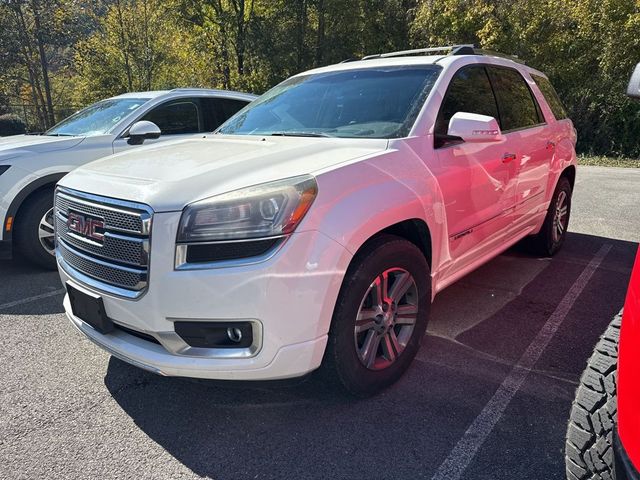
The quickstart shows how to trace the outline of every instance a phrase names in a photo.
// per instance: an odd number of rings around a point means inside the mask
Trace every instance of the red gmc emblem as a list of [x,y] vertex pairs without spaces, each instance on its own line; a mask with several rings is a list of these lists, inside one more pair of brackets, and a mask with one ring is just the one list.
[[67,226],[69,230],[83,237],[97,241],[102,243],[104,239],[104,221],[100,219],[85,216],[79,213],[69,211],[67,222]]

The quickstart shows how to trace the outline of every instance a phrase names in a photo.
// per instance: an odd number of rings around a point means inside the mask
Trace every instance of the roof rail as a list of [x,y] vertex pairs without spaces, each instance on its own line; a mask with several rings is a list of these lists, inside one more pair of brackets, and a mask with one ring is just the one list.
[[521,59],[516,55],[511,55],[491,50],[485,49],[475,49],[476,55],[492,56],[511,60],[521,64],[525,65],[525,61]]
[[[504,54],[490,50],[478,49],[472,44],[457,44],[446,46],[407,50],[369,55],[365,56],[360,60],[366,60],[382,58],[400,57],[405,56],[419,55],[442,52],[445,55],[479,55],[492,56],[510,59],[519,63],[524,64],[525,62],[513,55]],[[348,59],[341,63],[352,61],[354,59]]]
[[461,44],[459,45],[454,45],[407,50],[377,54],[369,55],[362,58],[362,60],[366,60],[379,58],[383,58],[407,56],[430,53],[445,52],[449,55],[453,55],[474,54],[474,50],[475,48],[473,44]]

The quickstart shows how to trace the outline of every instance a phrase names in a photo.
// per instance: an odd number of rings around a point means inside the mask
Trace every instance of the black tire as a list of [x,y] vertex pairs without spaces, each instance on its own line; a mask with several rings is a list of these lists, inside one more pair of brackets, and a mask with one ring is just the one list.
[[613,471],[613,432],[617,417],[616,393],[618,348],[621,320],[620,313],[613,320],[599,340],[583,374],[572,406],[566,439],[565,458],[567,480],[611,480],[615,478]]
[[[408,368],[419,349],[421,340],[425,333],[430,309],[431,295],[430,270],[424,254],[412,243],[402,238],[390,235],[381,235],[373,239],[362,248],[353,260],[344,279],[334,312],[322,368],[326,378],[334,382],[353,395],[363,397],[373,395],[397,381]],[[414,282],[411,288],[411,297],[417,297],[417,306],[414,327],[403,349],[392,363],[380,370],[371,370],[360,360],[354,338],[357,315],[363,300],[374,280],[385,271],[397,268],[410,274]],[[403,328],[400,324],[389,328]],[[395,304],[390,307],[395,311]]]
[[56,265],[55,257],[48,252],[40,243],[38,232],[41,220],[46,213],[53,207],[53,189],[45,189],[32,194],[23,204],[20,208],[16,217],[14,232],[14,243],[16,250],[24,259],[37,266],[50,270],[56,270]]
[[[560,250],[565,240],[571,212],[571,205],[572,189],[569,180],[565,177],[560,177],[549,205],[547,213],[542,227],[539,233],[526,239],[526,245],[533,253],[543,256],[552,256]],[[566,217],[563,222],[564,228],[563,233],[556,238],[554,235],[556,215],[556,210],[559,197],[563,192],[566,197],[566,207],[567,205]]]

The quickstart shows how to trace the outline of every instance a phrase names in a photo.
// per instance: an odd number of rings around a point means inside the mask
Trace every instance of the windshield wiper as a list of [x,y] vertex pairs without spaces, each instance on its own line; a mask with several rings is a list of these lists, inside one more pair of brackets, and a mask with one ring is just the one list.
[[281,136],[304,137],[319,137],[332,138],[331,135],[325,134],[327,133],[315,132],[293,131],[282,131],[280,132],[274,132],[269,135],[274,136]]
[[42,135],[51,136],[75,136],[74,134],[60,133],[45,133]]

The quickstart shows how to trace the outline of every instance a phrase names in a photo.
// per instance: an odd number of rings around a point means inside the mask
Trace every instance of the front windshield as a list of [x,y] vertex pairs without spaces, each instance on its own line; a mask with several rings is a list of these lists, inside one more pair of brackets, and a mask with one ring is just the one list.
[[123,98],[121,99],[110,99],[98,102],[83,109],[64,120],[46,132],[46,135],[77,136],[88,136],[104,134],[109,132],[112,127],[125,117],[139,108],[149,99],[135,98]]
[[289,79],[270,90],[226,122],[217,132],[222,134],[253,135],[322,136],[360,138],[395,138],[407,136],[417,115],[441,70],[437,65],[405,67],[377,67],[297,76]]

